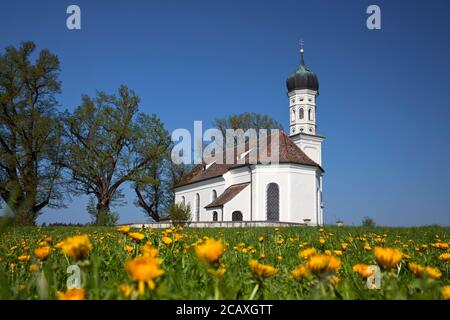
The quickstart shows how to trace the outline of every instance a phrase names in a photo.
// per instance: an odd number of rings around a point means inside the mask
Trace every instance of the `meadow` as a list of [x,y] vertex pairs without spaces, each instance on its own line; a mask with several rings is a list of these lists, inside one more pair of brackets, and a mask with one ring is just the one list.
[[[156,229],[84,227],[11,227],[0,233],[0,299],[284,299],[450,299],[450,278],[449,274],[450,254],[450,227],[393,228],[329,227],[245,228],[200,229],[176,226],[166,230]],[[71,274],[66,271],[69,265],[78,265],[81,271],[83,288],[79,289],[67,289],[67,281]],[[381,271],[380,289],[368,289],[366,279],[374,275],[370,265],[378,265]]]

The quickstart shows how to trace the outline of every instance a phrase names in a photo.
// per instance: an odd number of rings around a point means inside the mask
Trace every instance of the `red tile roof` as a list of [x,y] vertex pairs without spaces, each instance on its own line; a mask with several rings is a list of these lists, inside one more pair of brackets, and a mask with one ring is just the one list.
[[[215,163],[208,165],[209,161],[195,166],[175,187],[179,187],[213,178],[220,177],[228,171],[232,169],[244,166],[251,164],[249,155],[245,155],[245,159],[237,160],[238,155],[234,151],[239,150],[239,146],[225,150],[223,157],[223,164]],[[266,154],[269,158],[271,155],[271,142],[278,137],[279,141],[279,163],[291,163],[317,167],[323,171],[320,165],[312,160],[290,139],[284,131],[280,130],[278,134],[273,134],[268,136],[266,147],[260,147],[258,154],[257,163],[261,163],[260,154]],[[226,164],[226,156],[229,152],[233,152],[234,163],[230,164]],[[251,150],[254,146],[246,142],[244,150],[246,151]],[[260,145],[259,139],[256,144]]]
[[243,183],[230,186],[215,200],[206,206],[204,207],[207,208],[211,208],[220,207],[231,200],[251,183],[246,182],[248,183]]

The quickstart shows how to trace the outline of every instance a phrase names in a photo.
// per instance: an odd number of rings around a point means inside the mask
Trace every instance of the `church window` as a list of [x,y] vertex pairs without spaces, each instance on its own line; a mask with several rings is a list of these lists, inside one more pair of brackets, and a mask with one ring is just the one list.
[[296,114],[295,110],[292,110],[292,121],[291,119],[292,122],[295,121]]
[[313,114],[312,109],[309,109],[308,112],[308,117],[311,122],[313,119]]
[[300,108],[299,114],[299,118],[302,119],[304,119],[304,109],[302,108]]
[[213,211],[213,215],[212,218],[214,222],[217,222],[218,220],[218,215],[217,211]]
[[185,204],[185,198],[183,195],[181,198],[181,202],[184,206]]
[[195,197],[195,207],[196,221],[200,221],[200,197],[198,193],[197,193]]
[[270,221],[279,221],[279,188],[278,184],[274,183],[270,183],[267,187],[266,196],[266,212],[267,220]]
[[216,190],[212,190],[211,198],[211,202],[217,199],[217,194]]

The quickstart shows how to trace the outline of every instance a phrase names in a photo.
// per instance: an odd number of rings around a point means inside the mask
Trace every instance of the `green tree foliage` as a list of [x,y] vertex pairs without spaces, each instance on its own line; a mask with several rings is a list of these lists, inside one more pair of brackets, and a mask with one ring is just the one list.
[[63,164],[70,172],[72,189],[75,194],[85,194],[95,196],[96,203],[95,207],[96,211],[95,223],[102,226],[109,219],[103,218],[111,213],[110,209],[114,202],[122,199],[119,188],[126,182],[143,183],[144,172],[154,159],[159,156],[159,151],[155,146],[152,125],[159,120],[155,115],[149,116],[138,112],[139,99],[133,91],[124,86],[120,86],[117,94],[107,94],[99,91],[94,98],[84,95],[82,99],[82,104],[71,114],[66,112],[64,118],[64,125],[66,137],[68,141],[67,154]]
[[60,93],[59,68],[59,62],[58,57],[47,50],[43,50],[38,53],[34,62],[30,59],[36,48],[34,42],[23,42],[19,48],[7,47],[4,54],[0,54],[0,196],[13,212],[17,223],[30,225],[34,225],[38,216],[44,207],[58,207],[62,205],[61,181],[62,177],[59,162],[63,150],[62,146],[61,129],[58,123],[55,94]]
[[169,207],[169,214],[170,220],[171,220],[177,223],[189,222],[191,219],[191,209],[190,204],[178,203],[171,203]]
[[213,121],[213,125],[221,131],[224,137],[226,136],[226,129],[242,129],[245,131],[251,128],[256,130],[263,129],[278,129],[282,130],[283,126],[277,121],[273,119],[267,115],[263,115],[255,113],[249,113],[245,113],[232,115],[226,118],[218,118]]
[[161,211],[166,209],[172,197],[172,191],[170,181],[170,169],[171,163],[170,156],[171,138],[168,132],[164,127],[163,123],[154,115],[140,120],[142,126],[145,130],[147,139],[147,151],[152,155],[149,162],[141,171],[134,184],[134,188],[137,198],[136,205],[142,208],[145,213],[155,221],[159,221],[161,217]]
[[376,225],[374,220],[370,217],[367,216],[363,218],[362,222],[362,226],[365,227],[375,227],[375,225]]

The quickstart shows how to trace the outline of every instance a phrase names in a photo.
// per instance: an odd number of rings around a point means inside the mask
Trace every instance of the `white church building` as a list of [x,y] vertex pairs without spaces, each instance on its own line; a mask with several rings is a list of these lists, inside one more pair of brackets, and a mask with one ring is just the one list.
[[204,163],[195,166],[190,173],[175,186],[175,202],[190,203],[193,222],[219,222],[240,221],[300,223],[310,225],[323,225],[323,207],[322,194],[323,174],[321,145],[325,138],[317,134],[317,122],[316,113],[319,88],[317,76],[307,68],[304,62],[304,51],[302,47],[300,65],[296,71],[288,77],[286,82],[289,107],[286,107],[286,116],[289,116],[290,130],[289,135],[282,131],[278,133],[279,149],[278,163],[264,164],[260,162],[233,164]]

